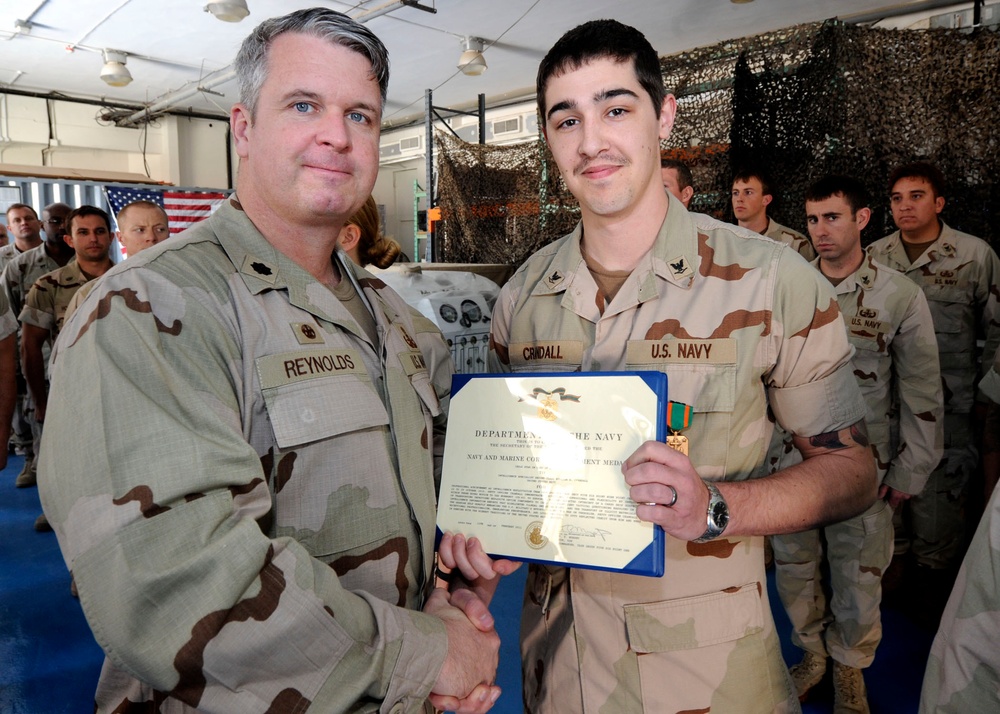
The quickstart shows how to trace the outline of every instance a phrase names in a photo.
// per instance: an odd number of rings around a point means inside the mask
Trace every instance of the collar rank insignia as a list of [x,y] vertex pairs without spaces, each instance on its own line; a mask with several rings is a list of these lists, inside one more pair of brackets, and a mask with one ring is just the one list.
[[547,275],[546,281],[550,287],[554,287],[561,283],[564,278],[558,270],[554,270],[548,277]]
[[865,286],[869,286],[871,282],[871,277],[866,274],[861,276],[861,281]]
[[691,274],[691,268],[683,255],[674,259],[667,261],[672,275],[676,278],[680,278],[685,277]]
[[241,268],[242,273],[253,276],[273,285],[276,279],[276,271],[272,264],[248,254],[244,258]]
[[950,256],[955,254],[956,250],[952,244],[948,243],[942,243],[941,247],[941,251],[943,255]]

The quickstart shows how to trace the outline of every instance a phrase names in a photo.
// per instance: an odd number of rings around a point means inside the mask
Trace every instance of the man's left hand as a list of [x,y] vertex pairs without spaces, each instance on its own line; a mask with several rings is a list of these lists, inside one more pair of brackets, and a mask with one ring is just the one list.
[[694,468],[687,456],[661,442],[646,441],[623,463],[622,468],[626,483],[630,486],[630,496],[637,504],[636,512],[639,519],[659,524],[669,535],[688,541],[701,537],[705,532],[709,493],[705,484]]

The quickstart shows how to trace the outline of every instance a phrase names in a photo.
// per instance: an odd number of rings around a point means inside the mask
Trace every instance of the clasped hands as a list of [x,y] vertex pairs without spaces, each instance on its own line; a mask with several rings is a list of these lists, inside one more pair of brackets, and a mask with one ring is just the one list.
[[499,579],[495,576],[512,573],[521,564],[507,560],[494,560],[487,555],[477,539],[446,533],[439,546],[439,558],[442,565],[462,576],[453,581],[450,590],[435,588],[423,611],[435,615],[444,621],[448,634],[448,655],[429,700],[436,708],[463,714],[485,714],[500,696],[502,690],[494,684],[498,662],[499,640],[488,607]]

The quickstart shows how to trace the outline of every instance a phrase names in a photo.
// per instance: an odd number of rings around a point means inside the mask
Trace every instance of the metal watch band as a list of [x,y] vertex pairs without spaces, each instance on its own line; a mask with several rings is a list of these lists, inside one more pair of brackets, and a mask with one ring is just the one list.
[[[728,524],[728,508],[725,500],[715,485],[705,480],[705,484],[709,492],[709,499],[706,516],[706,531],[698,538],[691,541],[697,543],[703,543],[708,542],[716,538],[722,534]],[[715,517],[715,511],[721,505],[727,516],[721,525],[716,522]]]

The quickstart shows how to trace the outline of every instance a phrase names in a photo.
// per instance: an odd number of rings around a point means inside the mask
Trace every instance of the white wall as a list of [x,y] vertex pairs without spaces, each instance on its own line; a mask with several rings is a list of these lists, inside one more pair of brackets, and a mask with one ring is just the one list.
[[224,121],[167,116],[141,128],[122,128],[99,120],[102,109],[98,106],[0,93],[0,163],[125,172],[140,174],[176,185],[228,189],[226,144],[228,124]]

